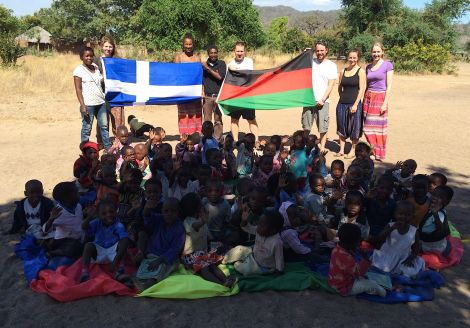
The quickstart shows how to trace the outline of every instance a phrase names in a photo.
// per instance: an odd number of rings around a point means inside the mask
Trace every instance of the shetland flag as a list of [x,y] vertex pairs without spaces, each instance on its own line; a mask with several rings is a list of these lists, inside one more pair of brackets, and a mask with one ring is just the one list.
[[170,63],[150,62],[131,60],[116,58],[103,58],[104,65],[105,87],[106,99],[111,106],[154,105],[163,105],[184,103],[199,99],[201,98],[202,90],[202,65],[199,63]]

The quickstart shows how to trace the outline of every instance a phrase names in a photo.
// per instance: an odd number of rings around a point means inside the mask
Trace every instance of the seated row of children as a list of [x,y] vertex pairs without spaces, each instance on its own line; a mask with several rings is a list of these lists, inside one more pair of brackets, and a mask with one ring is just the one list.
[[[89,280],[91,263],[109,263],[109,269],[119,281],[132,286],[134,280],[124,272],[124,262],[138,265],[136,278],[147,285],[166,279],[181,263],[207,280],[231,287],[235,280],[225,275],[217,265],[221,263],[231,263],[243,274],[282,274],[285,261],[330,261],[329,284],[343,296],[363,292],[385,295],[384,288],[363,276],[370,266],[389,272],[413,277],[426,268],[418,254],[423,251],[435,251],[447,255],[451,248],[447,240],[450,230],[445,208],[452,199],[453,192],[443,174],[414,174],[417,166],[414,160],[406,160],[376,178],[368,144],[360,143],[355,148],[355,159],[347,169],[341,160],[334,160],[327,171],[325,153],[318,150],[315,137],[300,131],[293,133],[291,147],[287,148],[288,138],[273,136],[256,150],[254,135],[248,134],[235,144],[229,134],[220,143],[212,137],[213,127],[211,122],[205,122],[201,139],[196,135],[182,136],[174,159],[172,146],[166,142],[163,128],[151,129],[146,143],[131,144],[127,127],[119,127],[112,149],[98,160],[98,146],[90,141],[81,145],[82,154],[73,166],[77,181],[58,183],[53,190],[54,202],[43,196],[43,186],[39,180],[29,180],[25,186],[25,199],[17,203],[11,233],[25,231],[37,238],[46,249],[48,256],[82,257],[83,269],[80,280]],[[365,240],[373,252],[358,247]]]

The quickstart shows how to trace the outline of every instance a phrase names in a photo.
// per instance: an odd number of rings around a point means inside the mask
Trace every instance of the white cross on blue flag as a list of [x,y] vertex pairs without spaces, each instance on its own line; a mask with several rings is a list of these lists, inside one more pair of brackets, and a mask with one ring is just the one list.
[[202,65],[199,63],[170,63],[150,62],[131,60],[116,58],[103,58],[104,66],[106,100],[113,106],[152,105],[163,105],[184,103],[193,101],[201,98],[202,90]]

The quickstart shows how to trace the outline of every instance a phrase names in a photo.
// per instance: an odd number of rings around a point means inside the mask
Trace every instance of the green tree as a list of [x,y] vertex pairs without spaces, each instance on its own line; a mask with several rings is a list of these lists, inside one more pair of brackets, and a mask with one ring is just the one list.
[[287,39],[288,29],[288,17],[284,16],[285,17],[279,17],[272,20],[267,30],[266,37],[266,44],[269,49],[276,50],[282,50],[283,42]]
[[282,47],[283,51],[291,53],[296,53],[301,51],[308,47],[310,47],[312,42],[311,38],[304,33],[303,31],[298,28],[292,28],[287,31],[286,37],[283,41]]
[[21,22],[14,16],[13,16],[12,12],[0,4],[0,57],[3,66],[11,66],[15,65],[18,58],[24,55],[25,51],[16,42],[15,38],[21,30]]

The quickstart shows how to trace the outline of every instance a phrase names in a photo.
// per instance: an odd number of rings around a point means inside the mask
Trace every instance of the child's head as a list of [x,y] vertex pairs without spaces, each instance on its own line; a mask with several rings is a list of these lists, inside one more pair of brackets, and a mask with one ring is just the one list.
[[297,192],[298,190],[298,185],[297,180],[295,176],[292,172],[286,172],[284,175],[286,186],[282,189],[286,192],[291,195]]
[[350,216],[355,216],[359,214],[362,208],[364,199],[362,193],[356,190],[352,190],[352,191],[347,192],[345,198],[345,213]]
[[333,160],[331,164],[331,166],[330,171],[333,178],[338,179],[342,177],[344,173],[345,169],[344,162],[341,160]]
[[185,188],[186,188],[191,178],[191,172],[189,168],[185,166],[183,166],[178,169],[175,174],[176,174],[176,180],[180,187]]
[[210,121],[205,121],[202,125],[202,133],[205,138],[210,138],[213,136],[214,130],[214,126],[212,122]]
[[395,181],[393,177],[389,175],[382,175],[378,180],[376,188],[376,192],[377,192],[376,196],[378,200],[386,201],[390,198],[393,192],[394,184]]
[[363,171],[363,175],[364,179],[370,179],[373,173],[373,169],[372,167],[370,158],[364,158],[358,157],[354,159],[351,164],[354,165],[358,165]]
[[363,180],[364,175],[363,171],[361,167],[357,165],[350,165],[347,170],[346,177],[346,181],[348,188],[352,189],[357,188],[358,188]]
[[30,180],[25,183],[25,189],[24,194],[28,200],[30,204],[34,207],[36,207],[39,203],[42,197],[44,192],[42,183],[38,180]]
[[254,134],[252,133],[247,133],[243,138],[243,142],[245,143],[245,147],[249,150],[250,150],[254,149],[256,142],[256,138]]
[[429,180],[427,176],[423,174],[418,174],[413,177],[411,187],[412,185],[412,190],[414,198],[422,198],[426,197],[427,194],[429,189]]
[[135,157],[138,161],[142,161],[148,154],[148,150],[145,144],[140,143],[134,146],[135,153]]
[[93,48],[89,47],[85,47],[81,49],[79,53],[80,58],[84,64],[89,66],[92,65],[94,57],[94,52]]
[[140,185],[142,181],[143,177],[142,173],[139,169],[135,168],[133,168],[125,171],[121,180],[121,189],[125,192],[135,193],[139,191],[140,189]]
[[270,174],[272,172],[273,168],[273,157],[271,156],[266,155],[262,155],[259,160],[258,164],[261,171],[266,174]]
[[160,180],[156,178],[152,178],[146,181],[144,186],[145,188],[144,192],[145,198],[148,201],[160,201],[162,193],[162,185]]
[[302,223],[299,207],[295,204],[292,203],[291,205],[287,207],[286,212],[290,225],[290,226],[295,228],[296,227],[300,226]]
[[432,205],[437,205],[440,209],[444,208],[449,204],[453,197],[454,193],[453,189],[451,187],[447,186],[439,186],[434,189],[434,190],[431,195],[432,195],[431,202]]
[[131,146],[123,146],[121,150],[121,155],[124,161],[133,162],[136,160],[136,153],[135,149]]
[[100,202],[98,206],[98,216],[102,223],[106,226],[111,226],[116,220],[117,210],[116,205],[113,201],[105,199]]
[[211,167],[207,164],[202,164],[204,165],[199,166],[197,175],[197,179],[199,182],[199,186],[205,186],[211,177],[212,173],[212,171]]
[[113,168],[115,171],[116,165],[116,161],[117,163],[116,157],[112,154],[107,153],[102,155],[100,160],[102,168],[103,167],[108,166]]
[[181,216],[183,219],[187,217],[191,217],[195,218],[198,217],[201,207],[201,201],[199,196],[195,193],[189,193],[185,195],[184,195],[181,200],[179,205]]
[[281,136],[277,135],[274,135],[270,137],[270,143],[274,144],[276,148],[276,151],[279,151],[282,143],[282,139]]
[[266,211],[261,215],[257,225],[257,232],[260,236],[265,237],[273,236],[281,231],[284,224],[284,220],[279,212],[271,210]]
[[397,226],[399,228],[404,228],[409,225],[414,215],[414,205],[410,201],[404,200],[398,202],[395,208],[394,214],[394,218]]
[[363,142],[358,142],[355,148],[355,156],[356,158],[369,159],[370,157],[371,147],[367,144]]
[[109,166],[103,166],[101,170],[101,181],[106,185],[111,185],[116,184],[116,172],[114,168],[108,165]]
[[160,127],[156,127],[154,130],[156,134],[160,136],[161,140],[165,140],[164,139],[166,136],[166,130],[165,132],[164,128]]
[[314,194],[322,194],[325,190],[325,180],[323,176],[319,174],[311,174],[309,177],[309,183],[311,190]]
[[306,140],[304,132],[305,131],[299,130],[295,132],[294,133],[292,138],[293,140],[291,149],[298,150],[304,149],[306,144]]
[[233,147],[234,140],[232,134],[228,133],[223,139],[223,148],[228,151],[231,151]]
[[79,201],[79,195],[78,190],[74,182],[59,182],[53,189],[52,195],[55,200],[66,207],[74,207]]
[[221,167],[223,157],[219,149],[213,148],[211,148],[207,150],[206,155],[206,159],[208,164],[212,167],[218,168]]
[[263,155],[271,156],[274,157],[277,151],[276,146],[277,145],[271,142],[267,144],[266,145],[263,150]]
[[98,158],[99,154],[99,149],[97,144],[93,142],[85,142],[80,145],[80,147],[82,151],[83,157],[87,158],[85,159],[93,160]]
[[436,187],[441,186],[445,186],[447,183],[447,178],[444,174],[437,172],[435,173],[433,173],[428,177],[429,181],[429,192],[432,192]]
[[243,197],[247,196],[254,188],[254,184],[252,180],[250,178],[246,177],[243,177],[239,179],[236,187],[238,196]]
[[346,223],[341,225],[338,231],[339,244],[343,248],[350,251],[355,251],[358,247],[360,243],[361,239],[361,232],[360,228],[356,224],[350,223]]
[[261,210],[265,208],[266,207],[267,199],[268,194],[265,188],[261,187],[255,187],[248,195],[248,204],[251,209],[252,210],[256,212]]
[[129,137],[129,133],[127,128],[125,125],[121,125],[116,128],[116,137],[120,142],[120,143],[124,145],[128,143]]
[[207,183],[206,186],[207,189],[206,194],[209,201],[213,204],[217,203],[221,200],[224,193],[224,187],[222,182],[218,180],[214,179],[210,179]]
[[195,144],[191,137],[187,137],[189,138],[185,141],[185,145],[186,151],[190,152],[194,152],[195,150]]
[[180,213],[179,208],[179,203],[178,199],[174,198],[169,198],[163,203],[162,210],[162,214],[164,221],[167,226],[169,226],[176,222],[179,218]]
[[168,143],[162,143],[158,149],[155,155],[155,159],[160,160],[171,160],[172,158],[172,146]]
[[317,142],[318,139],[316,135],[310,134],[307,137],[306,141],[306,145],[308,149],[312,149],[316,146]]
[[401,173],[400,173],[402,178],[406,178],[413,174],[416,171],[417,165],[416,161],[412,159],[408,159],[404,161],[401,167]]
[[133,119],[135,119],[137,118],[133,115],[129,115],[127,121],[129,125],[130,123]]

